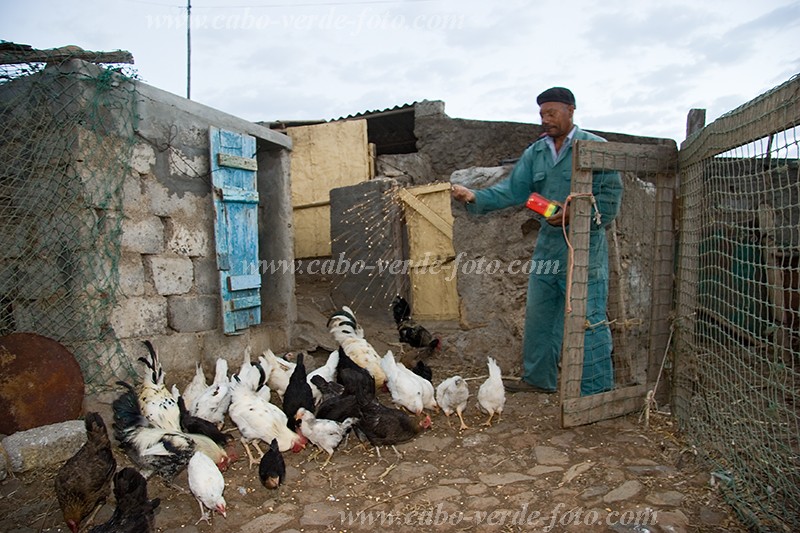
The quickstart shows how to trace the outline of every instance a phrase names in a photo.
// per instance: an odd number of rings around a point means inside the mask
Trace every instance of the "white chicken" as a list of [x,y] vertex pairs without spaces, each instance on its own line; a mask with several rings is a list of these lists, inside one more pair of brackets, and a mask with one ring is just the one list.
[[228,364],[226,360],[220,357],[216,362],[215,375],[214,380],[211,385],[207,387],[196,397],[193,405],[189,407],[190,412],[195,416],[213,423],[220,427],[224,424],[224,416],[228,409],[231,401],[230,385],[228,375]]
[[164,384],[164,373],[155,349],[150,341],[146,339],[144,343],[148,350],[150,358],[139,357],[138,360],[144,363],[148,369],[145,373],[138,395],[139,406],[144,417],[155,427],[170,431],[180,431],[180,412],[176,400]]
[[231,379],[232,396],[229,411],[230,417],[241,433],[241,441],[250,460],[250,466],[259,463],[253,457],[248,445],[251,442],[262,457],[264,455],[256,441],[261,440],[269,444],[273,439],[277,439],[280,451],[286,451],[290,449],[294,452],[298,452],[305,447],[305,439],[287,427],[287,418],[281,409],[259,396],[247,385],[239,380],[235,374]]
[[304,408],[299,408],[294,418],[300,421],[300,433],[311,442],[327,453],[328,457],[322,467],[323,468],[329,463],[336,448],[340,443],[349,429],[358,422],[358,418],[352,417],[347,418],[341,422],[325,419],[318,419],[310,412]]
[[491,426],[492,420],[496,413],[499,423],[505,401],[505,389],[502,380],[500,369],[494,358],[488,357],[488,363],[489,377],[481,384],[477,396],[478,406],[482,413],[489,413],[489,419],[482,425]]
[[416,414],[420,414],[425,409],[433,409],[437,407],[433,385],[428,381],[405,367],[402,363],[395,360],[392,351],[388,351],[381,360],[381,366],[386,376],[386,382],[394,403],[403,407]]
[[[187,385],[184,390],[182,396],[187,407],[191,411],[195,401],[201,393],[207,389],[207,384],[203,368],[201,364],[197,361],[196,366],[196,372],[191,381]],[[175,395],[173,390],[173,396]]]
[[[214,511],[218,512],[226,518],[226,502],[223,496],[225,481],[221,473],[212,460],[202,453],[195,452],[189,461],[188,468],[188,483],[191,491],[200,505],[201,515],[196,524],[202,521],[209,523]],[[210,509],[210,513],[205,510]]]
[[372,376],[375,381],[376,389],[380,389],[386,381],[386,375],[381,366],[381,357],[374,348],[364,337],[363,328],[355,321],[355,316],[348,306],[344,306],[341,311],[333,314],[328,321],[328,328],[347,356],[359,366],[366,369]]
[[467,382],[461,376],[457,375],[449,378],[440,383],[436,390],[436,400],[438,405],[448,418],[448,424],[450,424],[450,415],[455,411],[461,423],[460,430],[469,429],[463,420],[462,413],[466,407],[470,393]]
[[282,400],[288,386],[290,378],[295,368],[296,364],[280,357],[278,357],[268,348],[259,359],[267,375],[267,384],[271,390],[275,391]]
[[307,374],[307,381],[311,387],[315,402],[318,406],[322,398],[322,394],[318,387],[312,383],[312,378],[317,375],[320,376],[329,382],[333,382],[335,380],[335,376],[339,361],[339,354],[338,350],[334,350],[329,356],[325,364]]

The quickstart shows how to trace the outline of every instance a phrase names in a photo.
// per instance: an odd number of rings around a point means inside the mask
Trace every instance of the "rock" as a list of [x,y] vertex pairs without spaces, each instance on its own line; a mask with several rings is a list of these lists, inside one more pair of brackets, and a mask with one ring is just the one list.
[[440,479],[439,482],[440,485],[459,485],[472,484],[476,482],[468,478],[454,478],[452,479]]
[[657,515],[657,522],[659,529],[665,533],[686,533],[688,529],[689,520],[685,514],[679,510],[667,512],[659,511]]
[[627,500],[634,497],[642,490],[643,486],[641,483],[635,480],[630,480],[608,493],[603,498],[604,502],[609,503]]
[[677,471],[674,467],[661,465],[651,465],[643,464],[639,465],[627,466],[626,469],[639,475],[659,477],[667,477],[676,475]]
[[588,488],[581,493],[579,497],[582,499],[589,499],[597,497],[606,494],[608,491],[608,487],[605,485],[597,485]]
[[479,446],[487,443],[491,440],[490,436],[483,433],[479,433],[474,435],[470,435],[466,437],[462,440],[462,446],[466,448]]
[[269,533],[278,529],[293,519],[293,517],[289,515],[281,513],[269,513],[258,517],[248,523],[243,525],[239,531],[242,533]]
[[539,465],[532,468],[527,471],[527,474],[533,476],[538,476],[554,472],[559,472],[565,470],[559,466],[553,466]]
[[451,487],[437,486],[420,493],[415,500],[422,502],[441,502],[444,500],[460,495],[460,491]]
[[338,524],[342,522],[344,510],[335,506],[328,502],[315,502],[317,503],[308,504],[304,507],[300,523],[301,527],[316,526],[327,526],[331,524]]
[[700,509],[699,517],[702,524],[705,525],[715,527],[720,526],[725,519],[727,515],[724,513],[719,511],[715,511],[705,506]]
[[497,498],[493,496],[489,496],[485,497],[475,497],[471,498],[466,501],[466,507],[471,510],[492,510],[498,508],[500,505],[501,501]]
[[561,465],[569,463],[569,456],[564,452],[555,448],[546,446],[536,446],[534,450],[537,461],[539,464],[550,465]]
[[81,420],[73,420],[18,432],[3,439],[2,445],[8,456],[10,470],[14,472],[22,472],[33,469],[42,468],[65,461],[75,454],[86,441],[85,423]]
[[481,494],[485,493],[488,489],[487,485],[480,483],[475,483],[474,485],[470,485],[465,488],[464,491],[467,495],[471,495],[472,496]]
[[8,466],[7,460],[6,458],[7,456],[5,451],[0,444],[0,481],[5,480],[7,476]]
[[534,477],[518,473],[503,473],[501,474],[488,474],[480,476],[480,480],[487,485],[492,486],[504,485],[524,481],[531,481]]
[[684,495],[677,491],[666,491],[662,492],[654,492],[647,495],[645,499],[646,502],[656,506],[665,507],[676,507],[680,506],[684,499]]

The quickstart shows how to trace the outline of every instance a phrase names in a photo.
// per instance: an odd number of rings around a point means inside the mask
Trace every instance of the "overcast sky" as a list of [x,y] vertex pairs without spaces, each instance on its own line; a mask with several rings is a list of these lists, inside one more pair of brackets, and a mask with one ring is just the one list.
[[[571,87],[577,98],[576,123],[583,128],[683,140],[687,112],[692,108],[706,108],[709,121],[800,73],[800,3],[796,0],[618,0],[524,1],[455,0],[355,1],[309,0],[192,0],[192,99],[249,120],[290,120],[327,119],[424,100],[444,100],[449,117],[539,123],[535,95],[553,85]],[[147,83],[185,97],[186,93],[186,0],[17,0],[0,5],[0,39],[46,48],[73,45],[96,51],[123,49],[132,52],[139,77]]]

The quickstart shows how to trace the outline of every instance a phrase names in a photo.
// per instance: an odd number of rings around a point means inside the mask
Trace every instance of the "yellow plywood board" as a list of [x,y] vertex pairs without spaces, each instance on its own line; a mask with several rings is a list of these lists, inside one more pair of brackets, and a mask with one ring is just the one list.
[[331,252],[330,231],[330,206],[320,206],[310,208],[294,209],[295,241],[295,258],[321,257],[330,256]]
[[353,185],[370,179],[370,155],[367,134],[366,120],[352,120],[288,128],[287,133],[292,139],[293,147],[291,158],[292,206],[299,206],[328,201],[330,189]]
[[446,260],[454,257],[455,253],[452,242],[452,227],[453,221],[449,188],[432,188],[428,185],[420,188],[407,189],[401,198],[411,196],[416,200],[404,201],[409,241],[409,257],[414,262],[423,260],[427,258]]
[[450,261],[438,267],[423,267],[411,269],[410,276],[413,306],[413,315],[415,319],[424,320],[455,320],[459,318],[459,308],[456,284],[456,278],[453,274],[454,262]]
[[295,257],[299,258],[327,256],[331,255],[329,194],[331,189],[357,184],[371,178],[371,160],[367,136],[366,120],[354,120],[288,128],[287,133],[292,139],[293,147],[291,159],[292,203],[294,208],[295,228]]
[[452,229],[453,221],[449,188],[449,184],[436,184],[404,190],[398,196],[404,204],[409,242],[409,259],[417,268],[411,269],[410,276],[413,306],[415,318],[431,320],[450,320],[457,319],[459,315],[459,308],[453,259],[455,254],[452,242]]

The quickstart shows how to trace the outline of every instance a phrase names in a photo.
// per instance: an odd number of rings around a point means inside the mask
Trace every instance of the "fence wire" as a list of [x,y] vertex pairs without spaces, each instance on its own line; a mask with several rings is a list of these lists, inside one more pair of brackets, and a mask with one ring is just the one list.
[[675,357],[675,410],[690,439],[713,466],[712,477],[749,527],[764,531],[800,531],[800,267],[800,171],[797,164],[800,147],[800,79],[795,78],[717,120],[702,133],[685,142],[681,152],[681,197],[676,324],[679,337]]
[[134,138],[135,102],[133,74],[127,67],[102,68],[75,59],[55,64],[0,65],[0,222],[0,336],[14,332],[33,332],[58,341],[71,350],[81,367],[89,392],[117,377],[131,376],[132,370],[109,323],[118,292],[123,181],[128,173]]

